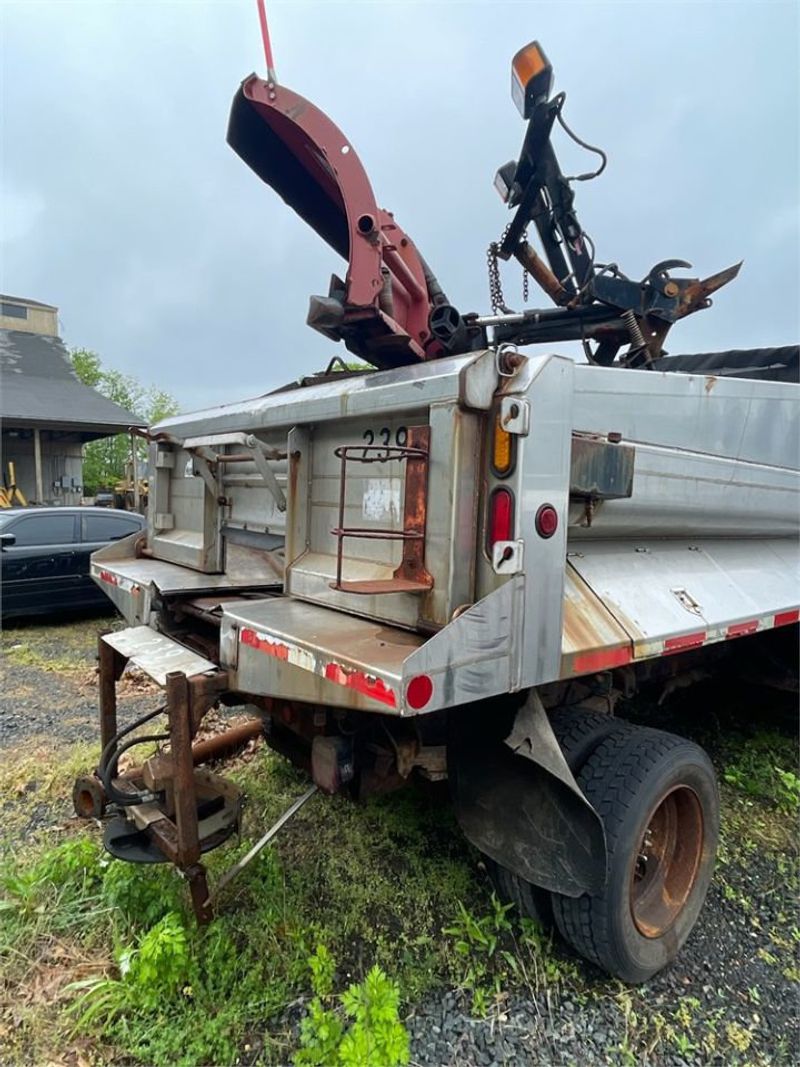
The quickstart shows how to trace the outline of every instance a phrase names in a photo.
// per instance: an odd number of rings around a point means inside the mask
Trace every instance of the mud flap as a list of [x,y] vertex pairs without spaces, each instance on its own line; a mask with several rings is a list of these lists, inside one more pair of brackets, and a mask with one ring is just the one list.
[[605,834],[601,819],[580,790],[566,762],[538,694],[532,689],[525,703],[518,708],[495,701],[451,712],[449,721],[448,772],[456,815],[464,834],[473,846],[530,883],[569,897],[599,892],[605,884],[607,867]]

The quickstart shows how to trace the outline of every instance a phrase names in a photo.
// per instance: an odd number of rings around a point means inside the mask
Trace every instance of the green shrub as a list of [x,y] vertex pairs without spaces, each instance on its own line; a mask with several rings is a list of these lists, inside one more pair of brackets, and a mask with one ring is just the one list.
[[321,944],[309,961],[312,973],[312,985],[316,993],[300,1026],[300,1047],[294,1058],[295,1067],[401,1067],[409,1062],[409,1041],[407,1032],[398,1015],[400,996],[398,985],[376,965],[369,972],[363,982],[351,984],[341,998],[341,1011],[323,1005],[322,997],[330,995],[320,990],[332,989],[334,966],[332,957]]
[[168,913],[178,911],[181,906],[183,887],[173,868],[167,865],[140,865],[117,860],[109,862],[103,873],[101,895],[104,902],[111,908],[128,924],[135,927],[148,927],[165,917]]
[[163,999],[176,995],[188,977],[190,964],[189,950],[186,929],[180,916],[171,911],[144,934],[135,950],[125,950],[120,957],[120,969],[124,979],[136,987],[136,1000],[145,1008],[157,1006]]

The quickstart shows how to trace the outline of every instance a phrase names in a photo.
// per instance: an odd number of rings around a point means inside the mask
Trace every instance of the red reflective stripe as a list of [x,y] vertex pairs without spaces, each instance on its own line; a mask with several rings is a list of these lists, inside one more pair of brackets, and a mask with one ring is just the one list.
[[631,647],[626,645],[616,649],[605,649],[576,655],[573,660],[573,673],[579,674],[588,673],[620,666],[630,663],[632,659]]
[[285,644],[278,642],[272,642],[261,639],[255,631],[251,629],[245,628],[241,632],[241,643],[270,655],[280,660],[288,661],[289,657],[289,647]]
[[110,572],[106,570],[100,570],[99,574],[100,580],[113,585],[117,585],[118,583],[116,576]]
[[775,614],[774,619],[774,626],[776,627],[786,625],[800,621],[800,610],[797,609],[789,611]]
[[756,632],[758,628],[758,620],[751,620],[746,622],[731,625],[727,628],[726,637],[731,638],[751,634]]
[[[379,678],[333,662],[325,665],[323,677],[328,680],[361,693],[376,701],[383,703],[391,707],[396,707],[396,697],[394,692]],[[274,641],[260,637],[257,632],[249,628],[243,628],[240,633],[241,643],[282,661],[292,663],[292,652],[301,650],[280,641]],[[303,669],[308,669],[299,664],[295,664]]]
[[706,642],[706,631],[701,631],[694,633],[688,634],[666,639],[664,643],[664,653],[666,654],[700,646]]
[[377,701],[392,707],[396,707],[396,698],[394,692],[386,686],[382,679],[367,674],[357,670],[350,670],[336,663],[328,663],[325,668],[325,678],[334,682],[361,693]]

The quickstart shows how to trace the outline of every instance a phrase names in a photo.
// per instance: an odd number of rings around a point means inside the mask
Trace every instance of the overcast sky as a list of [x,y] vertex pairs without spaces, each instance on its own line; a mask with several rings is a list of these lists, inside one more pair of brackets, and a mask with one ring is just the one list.
[[[577,186],[577,210],[603,261],[615,260],[629,276],[640,277],[661,258],[685,258],[702,277],[744,258],[742,274],[706,310],[675,326],[667,345],[672,352],[779,344],[798,341],[798,3],[776,0],[696,2],[326,3],[273,2],[267,4],[278,79],[329,112],[361,156],[380,204],[396,213],[460,309],[488,311],[485,251],[509,219],[491,184],[497,166],[517,155],[524,128],[509,94],[510,58],[521,45],[538,37],[555,68],[557,90],[567,90],[566,118],[580,136],[607,149],[610,164],[599,180]],[[58,305],[66,344],[95,349],[107,364],[169,390],[185,410],[260,393],[344,353],[304,325],[309,293],[326,293],[330,272],[342,270],[342,262],[225,144],[228,109],[241,79],[264,65],[255,0],[159,2],[2,1],[1,291]],[[559,134],[556,145],[566,171],[591,169],[593,162]],[[508,267],[506,300],[521,303],[519,270]]]

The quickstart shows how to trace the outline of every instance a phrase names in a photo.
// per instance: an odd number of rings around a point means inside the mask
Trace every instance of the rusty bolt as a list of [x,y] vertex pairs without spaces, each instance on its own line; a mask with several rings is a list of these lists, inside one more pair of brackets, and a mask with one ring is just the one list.
[[664,292],[666,296],[672,297],[676,296],[679,292],[679,288],[678,284],[674,281],[670,281],[665,284],[664,288]]
[[622,440],[622,433],[617,431],[612,431],[607,434],[607,439],[609,443],[620,443]]

